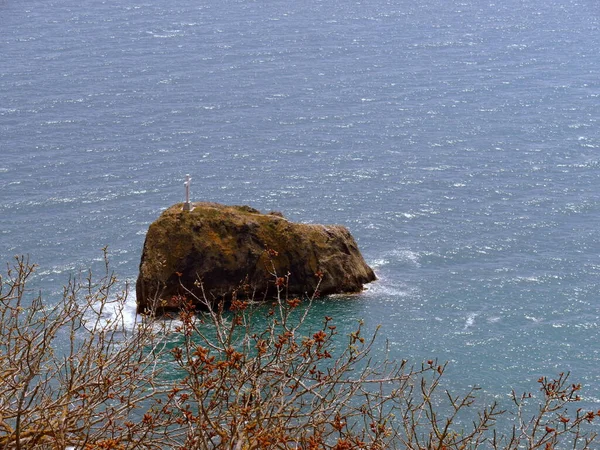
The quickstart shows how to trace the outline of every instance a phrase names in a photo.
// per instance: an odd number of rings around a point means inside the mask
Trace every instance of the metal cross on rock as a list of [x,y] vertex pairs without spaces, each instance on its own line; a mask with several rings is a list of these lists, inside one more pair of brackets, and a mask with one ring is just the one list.
[[189,174],[186,174],[186,181],[184,182],[186,199],[183,208],[184,211],[190,211],[193,209],[190,200],[190,190],[191,178]]

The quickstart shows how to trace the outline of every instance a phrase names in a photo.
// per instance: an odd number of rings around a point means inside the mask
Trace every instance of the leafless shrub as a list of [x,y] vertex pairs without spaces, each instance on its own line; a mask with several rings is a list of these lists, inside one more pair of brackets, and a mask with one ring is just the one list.
[[[26,288],[35,267],[25,258],[17,258],[0,284],[0,449],[165,449],[441,449],[552,449],[565,446],[587,450],[596,435],[586,428],[600,413],[577,409],[568,416],[567,407],[579,401],[580,385],[570,383],[565,373],[555,379],[539,378],[540,394],[512,394],[514,410],[505,413],[495,404],[483,408],[475,406],[476,388],[459,397],[442,388],[445,365],[432,360],[416,367],[387,353],[379,362],[372,360],[377,336],[365,336],[360,322],[350,334],[339,334],[334,318],[325,316],[318,327],[311,329],[307,320],[313,298],[290,298],[285,294],[290,275],[281,276],[272,270],[276,296],[266,302],[255,302],[235,293],[227,303],[181,297],[182,309],[176,322],[141,317],[132,329],[125,326],[123,312],[127,291],[115,293],[116,279],[108,268],[98,281],[89,274],[69,281],[58,304],[48,306]],[[500,417],[512,424],[512,431],[503,434],[496,430]],[[197,313],[191,304],[202,301],[207,311]],[[267,251],[271,258],[278,256],[276,251]]]
[[130,446],[142,442],[149,448],[154,447],[146,438],[155,434],[155,429],[143,420],[143,405],[158,395],[154,381],[158,374],[157,357],[162,351],[162,343],[150,322],[139,322],[133,330],[128,330],[123,321],[123,309],[127,292],[114,292],[116,279],[106,265],[106,273],[96,282],[90,274],[69,280],[58,303],[53,305],[44,304],[41,297],[32,295],[27,286],[35,268],[25,257],[18,257],[0,282],[0,449],[68,448],[122,448],[125,441]]

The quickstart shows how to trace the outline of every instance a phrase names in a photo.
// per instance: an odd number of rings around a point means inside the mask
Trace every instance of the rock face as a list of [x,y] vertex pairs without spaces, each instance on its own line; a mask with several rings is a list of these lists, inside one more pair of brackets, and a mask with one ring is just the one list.
[[[177,297],[183,295],[193,298],[186,290],[192,291],[195,296],[201,297],[201,283],[207,298],[212,299],[229,295],[244,284],[246,294],[254,291],[260,299],[265,293],[274,292],[273,263],[278,276],[282,277],[289,273],[289,295],[312,294],[319,280],[317,273],[323,273],[319,290],[322,295],[358,292],[362,290],[364,284],[376,279],[374,272],[365,262],[350,232],[344,227],[291,223],[279,213],[263,214],[248,206],[228,206],[212,203],[193,203],[193,211],[184,211],[181,203],[168,209],[149,227],[144,246],[136,288],[138,313],[153,310],[159,313],[179,308]],[[240,289],[237,296],[243,296]]]

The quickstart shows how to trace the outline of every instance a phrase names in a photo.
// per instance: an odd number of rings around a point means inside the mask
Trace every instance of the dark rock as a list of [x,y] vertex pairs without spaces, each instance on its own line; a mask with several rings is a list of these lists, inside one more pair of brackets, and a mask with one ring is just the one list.
[[365,262],[354,239],[346,228],[338,225],[330,226],[292,223],[278,214],[261,214],[258,210],[245,206],[228,206],[212,203],[194,203],[192,212],[183,212],[181,203],[168,209],[149,227],[144,246],[136,288],[138,313],[154,309],[158,312],[178,309],[181,296],[189,298],[202,297],[201,284],[208,299],[228,298],[234,290],[238,290],[238,296],[254,294],[261,298],[274,292],[273,265],[278,277],[290,273],[288,289],[290,295],[298,296],[313,293],[319,281],[318,273],[323,273],[319,292],[323,295],[360,292],[364,284],[376,279],[374,272]]

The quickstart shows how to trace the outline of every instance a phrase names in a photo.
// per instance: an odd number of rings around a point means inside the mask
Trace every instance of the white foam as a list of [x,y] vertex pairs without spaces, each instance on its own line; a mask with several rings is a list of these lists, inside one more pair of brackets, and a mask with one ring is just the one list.
[[[118,332],[129,332],[133,330],[138,320],[135,301],[130,292],[124,302],[122,302],[116,299],[105,303],[102,308],[102,315],[98,318],[93,310],[89,310],[86,318],[91,324],[98,320],[100,326],[110,328]],[[99,309],[100,305],[95,306],[96,311]]]
[[403,262],[408,263],[416,267],[420,267],[420,254],[416,252],[406,249],[397,249],[392,251],[384,253],[383,257],[369,261],[369,264],[373,267],[381,267],[389,264],[393,262]]
[[535,323],[537,323],[541,322],[541,319],[531,316],[526,315],[525,318]]
[[523,282],[538,283],[542,281],[537,277],[533,276],[519,276],[514,279],[514,280],[518,282]]
[[466,330],[474,325],[476,317],[480,314],[477,313],[469,313],[466,318],[464,329],[465,330]]
[[369,265],[373,268],[378,268],[386,265],[390,263],[390,261],[386,259],[380,258],[381,259],[377,259],[369,261]]

